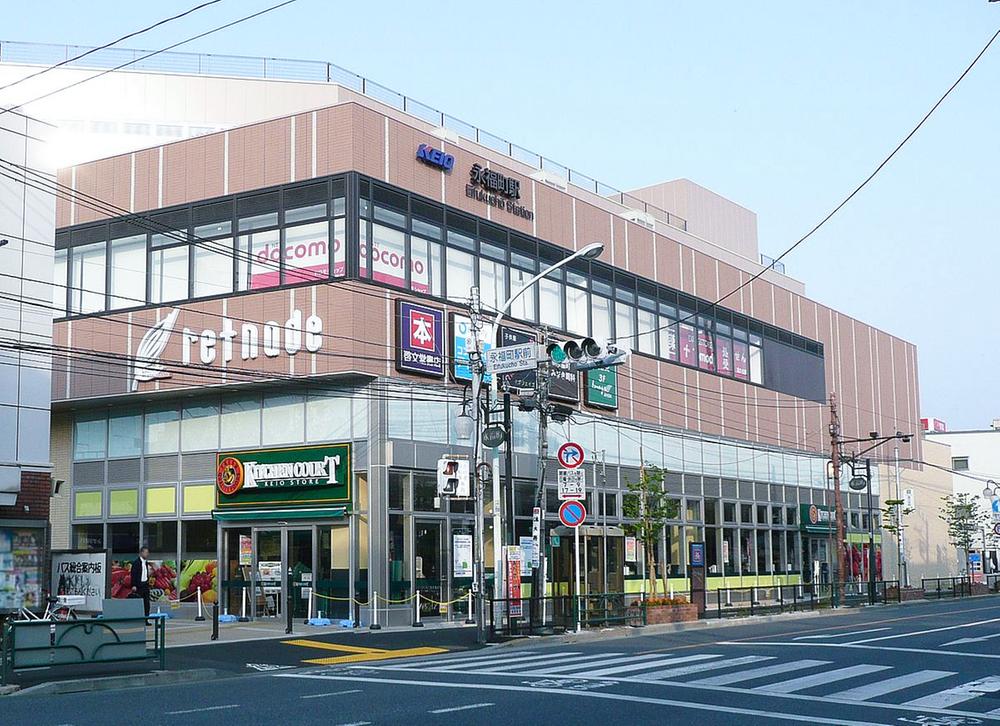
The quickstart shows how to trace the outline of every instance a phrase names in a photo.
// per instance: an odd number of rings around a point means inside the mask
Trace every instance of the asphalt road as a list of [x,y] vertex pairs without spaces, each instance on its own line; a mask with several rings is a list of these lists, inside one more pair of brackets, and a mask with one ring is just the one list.
[[[531,641],[474,651],[453,649],[436,655],[308,665],[189,685],[60,696],[19,696],[0,700],[0,723],[90,725],[135,714],[139,702],[144,724],[238,724],[553,723],[640,723],[757,724],[761,723],[970,725],[1000,722],[1000,598],[981,598],[781,619],[777,622],[624,637],[601,633]],[[404,636],[426,644],[441,630]]]

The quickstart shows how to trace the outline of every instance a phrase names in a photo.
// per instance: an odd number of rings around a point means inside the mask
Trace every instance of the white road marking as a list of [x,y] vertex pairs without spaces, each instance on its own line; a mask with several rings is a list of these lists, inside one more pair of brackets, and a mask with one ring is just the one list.
[[785,647],[836,648],[844,648],[913,653],[962,657],[971,658],[1000,659],[1000,654],[973,653],[957,651],[945,651],[930,649],[895,647],[889,646],[857,645],[850,643],[838,643],[816,642],[803,643],[799,642],[772,642],[756,641],[752,642],[724,641],[716,644],[717,645],[758,646]]
[[1000,676],[989,676],[911,701],[907,701],[904,705],[916,707],[923,707],[944,709],[961,702],[982,696],[986,693],[992,693],[1000,690]]
[[761,656],[747,656],[734,658],[666,669],[636,676],[635,680],[650,681],[667,679],[707,671],[750,664],[774,659],[773,657]]
[[[590,698],[682,708],[695,710],[774,719],[777,714],[781,720],[817,724],[827,724],[831,726],[884,726],[884,724],[867,721],[849,721],[842,718],[833,719],[812,715],[803,715],[782,713],[778,714],[772,709],[765,711],[699,702],[689,702],[669,699],[613,693],[605,691],[572,691],[574,698]],[[354,681],[388,684],[461,689],[510,691],[534,693],[548,693],[554,695],[564,696],[568,693],[565,689],[484,683],[451,683],[445,682],[387,678],[290,673],[280,673],[272,676],[308,679]],[[807,700],[820,701],[817,697]]]
[[1000,637],[1000,631],[986,636],[963,638],[948,642],[943,644],[942,647],[964,644],[981,642],[995,638]]
[[665,665],[672,665],[706,660],[721,657],[717,655],[702,654],[687,656],[670,658],[643,663],[635,663],[628,665],[602,669],[587,673],[588,677],[596,678],[607,676],[612,676],[615,674],[632,672]]
[[[525,667],[525,659],[521,659],[517,662],[512,661],[495,664],[480,664],[467,667],[461,664],[444,667],[436,670],[441,671],[459,671],[467,673],[493,673],[519,669]],[[539,667],[545,668],[546,664],[557,665],[573,660],[578,667],[586,667],[587,661],[602,658],[604,654],[594,654],[587,656],[577,656],[567,657],[559,655],[550,655],[542,659],[536,659],[527,663],[528,667],[534,668]]]
[[[395,668],[408,668],[412,667],[419,668],[436,667],[443,664],[462,663],[470,663],[501,658],[508,658],[524,657],[525,652],[521,650],[512,651],[492,649],[492,650],[477,651],[480,655],[471,655],[467,652],[460,655],[452,655],[448,657],[432,656],[425,656],[396,661],[391,661]],[[579,655],[580,651],[554,651],[568,656]],[[623,653],[604,653],[605,656],[623,655]]]
[[850,645],[862,644],[897,638],[916,636],[945,631],[963,628],[974,627],[1000,621],[1000,617],[991,619],[955,625],[929,629],[921,631],[914,631],[885,636],[881,636],[874,638],[869,638],[851,642]]
[[828,698],[837,699],[863,701],[918,685],[957,674],[955,672],[932,670],[921,670],[915,672],[856,687],[829,695]]
[[641,656],[626,656],[583,663],[573,663],[566,665],[557,664],[551,668],[543,666],[539,668],[532,666],[532,670],[521,672],[522,675],[547,675],[567,672],[580,669],[586,669],[589,676],[597,676],[589,669],[604,666],[609,666],[621,663],[633,663],[638,667],[649,667],[642,664],[656,658],[663,658],[663,654],[650,654]]
[[714,686],[727,685],[757,678],[829,664],[829,661],[813,660],[807,659],[771,665],[692,681],[690,683],[694,685],[710,685]]
[[232,704],[228,705],[223,705],[203,707],[204,708],[191,709],[166,712],[166,715],[178,715],[202,712],[206,711],[225,710],[223,709],[239,708],[241,704]]
[[845,637],[883,631],[892,629],[888,627],[877,628],[841,633],[825,634],[802,636],[792,639],[796,641],[818,639],[828,639]]
[[340,691],[316,694],[306,695],[301,696],[300,698],[305,699],[321,698],[326,697],[349,694],[358,693],[363,692],[360,688]]
[[756,687],[754,690],[776,693],[792,693],[821,685],[872,673],[890,669],[890,666],[885,666],[865,664],[859,664],[842,668],[826,671],[819,673]]
[[448,713],[479,708],[488,707],[495,705],[494,703],[480,703],[476,704],[473,704],[455,707],[438,709],[429,711],[429,713],[437,714]]
[[[550,653],[535,655],[514,655],[494,656],[487,658],[481,658],[457,660],[453,663],[440,666],[430,663],[400,665],[395,667],[402,669],[417,669],[422,670],[431,669],[439,671],[446,671],[458,668],[487,666],[495,664],[499,665],[509,663],[551,659],[556,656]],[[587,657],[577,652],[560,654],[565,657]]]

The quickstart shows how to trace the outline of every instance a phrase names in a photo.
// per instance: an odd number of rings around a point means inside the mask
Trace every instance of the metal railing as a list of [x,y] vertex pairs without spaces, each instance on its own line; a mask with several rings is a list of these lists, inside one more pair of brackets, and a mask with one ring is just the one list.
[[160,670],[165,670],[165,618],[151,618],[152,626],[146,626],[146,617],[134,618],[98,618],[63,622],[46,620],[12,621],[5,623],[0,641],[0,685],[7,684],[16,671],[30,668],[85,664],[98,664],[155,659]]
[[744,617],[764,614],[814,610],[818,608],[831,606],[832,593],[829,585],[815,586],[789,585],[772,585],[774,586],[743,588],[724,588],[709,592],[705,610],[705,618]]
[[[638,210],[658,221],[680,230],[687,231],[687,221],[683,218],[536,153],[332,63],[321,61],[177,52],[169,51],[136,62],[127,69],[131,71],[188,74],[327,83],[335,84],[366,96],[435,126],[447,128],[460,136],[529,166],[565,178],[568,183],[627,208]],[[34,65],[54,65],[91,50],[89,46],[49,44],[14,41],[0,41],[0,62]],[[63,67],[81,69],[109,69],[137,59],[152,51],[138,49],[108,48],[102,49]]]
[[488,639],[492,641],[522,636],[555,634],[562,633],[575,628],[576,618],[576,597],[566,595],[540,598],[533,603],[532,598],[489,598],[486,616]]

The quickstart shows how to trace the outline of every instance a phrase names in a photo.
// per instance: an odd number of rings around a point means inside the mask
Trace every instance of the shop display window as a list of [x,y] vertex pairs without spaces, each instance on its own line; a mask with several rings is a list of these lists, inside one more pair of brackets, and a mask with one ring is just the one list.
[[41,528],[13,527],[0,527],[0,612],[17,610],[22,607],[34,610],[40,609],[43,605],[42,596],[45,553],[45,530]]

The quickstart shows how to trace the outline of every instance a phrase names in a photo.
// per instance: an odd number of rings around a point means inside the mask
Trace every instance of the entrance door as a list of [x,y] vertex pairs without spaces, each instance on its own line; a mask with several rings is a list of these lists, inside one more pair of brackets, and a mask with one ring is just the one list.
[[446,602],[450,599],[447,594],[446,570],[443,566],[442,529],[442,521],[423,521],[417,520],[415,524],[415,544],[414,549],[415,587],[421,594],[421,617],[430,616],[438,616],[440,612],[437,602]]
[[302,619],[308,616],[309,599],[314,585],[313,570],[313,534],[311,529],[289,529],[285,531],[286,537],[286,555],[283,565],[282,573],[290,573],[288,581],[291,592],[291,606],[293,618]]
[[283,533],[282,529],[265,530],[259,529],[254,532],[255,544],[255,562],[253,596],[255,617],[270,617],[277,618],[283,615],[283,602],[282,574],[285,570],[282,565],[282,541]]

